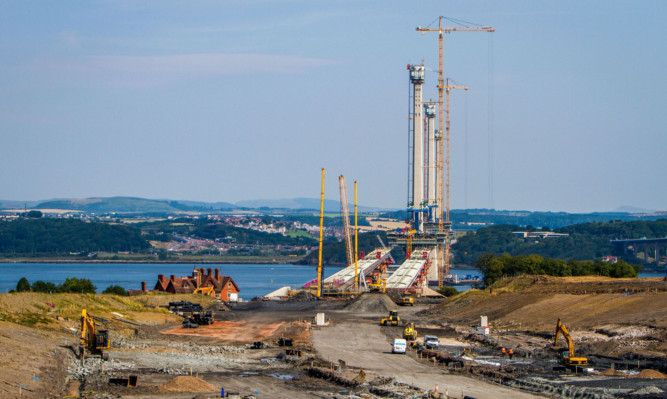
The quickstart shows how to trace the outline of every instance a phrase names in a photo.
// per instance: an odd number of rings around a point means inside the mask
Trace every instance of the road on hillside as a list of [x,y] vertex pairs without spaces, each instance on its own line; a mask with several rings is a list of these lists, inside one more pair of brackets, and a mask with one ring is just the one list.
[[340,359],[346,361],[350,366],[361,367],[372,373],[388,377],[393,377],[404,383],[414,385],[426,390],[432,390],[438,385],[439,392],[443,392],[447,389],[450,397],[461,398],[466,395],[481,399],[495,399],[501,397],[522,399],[543,397],[525,392],[504,387],[468,377],[444,374],[439,368],[423,364],[408,355],[392,354],[390,342],[381,330],[381,326],[372,322],[342,322],[335,325],[312,331],[312,342],[319,353],[324,359],[336,362]]

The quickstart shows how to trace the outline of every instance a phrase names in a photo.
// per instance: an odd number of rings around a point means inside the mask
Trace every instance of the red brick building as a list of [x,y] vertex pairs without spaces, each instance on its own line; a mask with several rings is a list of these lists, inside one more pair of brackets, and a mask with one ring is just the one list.
[[[224,301],[234,301],[238,300],[238,294],[240,291],[238,287],[231,277],[220,275],[220,269],[216,268],[214,272],[212,268],[195,268],[191,276],[176,277],[175,275],[171,275],[168,279],[163,275],[158,275],[158,280],[155,286],[154,291],[185,294],[198,292],[209,295]],[[145,291],[145,283],[142,283],[142,290]]]

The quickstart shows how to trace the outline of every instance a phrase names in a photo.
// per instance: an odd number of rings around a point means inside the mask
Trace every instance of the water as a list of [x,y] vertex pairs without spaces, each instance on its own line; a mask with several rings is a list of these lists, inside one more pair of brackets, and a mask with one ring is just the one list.
[[[146,280],[148,289],[154,288],[159,274],[167,276],[174,275],[178,277],[190,275],[195,267],[220,268],[220,274],[231,277],[240,288],[240,297],[246,300],[265,295],[283,286],[300,287],[305,283],[316,278],[317,268],[313,266],[285,265],[233,264],[219,265],[165,264],[145,264],[117,263],[111,264],[97,263],[93,264],[79,263],[51,264],[29,263],[0,263],[0,292],[5,293],[15,288],[19,279],[25,277],[32,283],[39,280],[56,284],[64,282],[67,277],[85,278],[91,280],[99,293],[111,285],[118,285],[126,289],[141,289],[141,282]],[[325,278],[340,270],[342,267],[324,266]]]
[[[141,281],[147,281],[147,289],[152,289],[157,281],[158,274],[163,274],[167,277],[173,274],[179,277],[191,274],[194,267],[215,268],[219,267],[221,275],[230,276],[240,288],[240,297],[246,300],[265,295],[284,286],[299,287],[316,277],[316,266],[284,265],[233,264],[219,265],[167,264],[142,264],[120,263],[109,264],[99,263],[92,264],[80,263],[48,264],[32,263],[0,263],[0,294],[15,288],[19,279],[25,277],[32,283],[39,280],[56,284],[64,282],[66,277],[85,278],[91,280],[99,293],[111,285],[118,285],[126,289],[141,289]],[[478,269],[464,269],[452,268],[449,273],[458,275],[461,279],[467,275],[483,275]],[[327,277],[340,270],[341,266],[324,266],[324,275]],[[642,272],[638,277],[664,277],[666,273]],[[469,290],[471,286],[455,286],[459,292]]]

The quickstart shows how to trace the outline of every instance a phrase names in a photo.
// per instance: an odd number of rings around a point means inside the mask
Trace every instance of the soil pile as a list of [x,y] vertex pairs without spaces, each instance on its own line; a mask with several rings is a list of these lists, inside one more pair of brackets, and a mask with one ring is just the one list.
[[384,313],[397,308],[396,304],[387,294],[369,293],[365,293],[344,308],[349,311],[371,313]]
[[288,301],[293,302],[315,301],[319,299],[316,296],[309,292],[305,291],[299,291],[297,294],[289,298]]
[[663,379],[667,378],[667,375],[664,374],[656,370],[648,369],[644,369],[635,377],[640,378],[646,378],[659,379]]
[[206,392],[217,391],[218,388],[207,382],[199,378],[188,376],[177,376],[168,382],[162,385],[157,389],[161,392]]

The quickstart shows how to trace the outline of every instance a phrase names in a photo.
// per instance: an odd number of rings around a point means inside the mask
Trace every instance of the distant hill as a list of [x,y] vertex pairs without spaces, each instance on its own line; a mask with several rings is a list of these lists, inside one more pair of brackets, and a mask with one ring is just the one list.
[[[247,208],[272,208],[279,209],[302,210],[308,209],[319,210],[320,208],[320,199],[310,198],[292,198],[290,199],[270,199],[248,200],[240,201],[236,203],[237,206]],[[330,200],[324,199],[324,212],[340,212],[340,201]],[[386,210],[386,208],[382,208],[365,206],[358,206],[358,212],[376,212]],[[353,211],[354,204],[353,202],[348,204],[351,211]]]
[[38,201],[24,201],[4,200],[0,200],[0,209],[23,209],[24,207],[31,208],[38,204],[40,202]]
[[655,210],[652,210],[640,208],[632,206],[625,205],[620,207],[613,211],[614,212],[628,213],[639,214],[650,214],[656,212]]
[[96,198],[54,200],[41,203],[35,206],[36,209],[53,209],[74,210],[97,213],[107,213],[111,212],[122,213],[131,213],[162,212],[169,213],[192,210],[191,207],[174,201],[156,200],[132,197],[98,197]]

